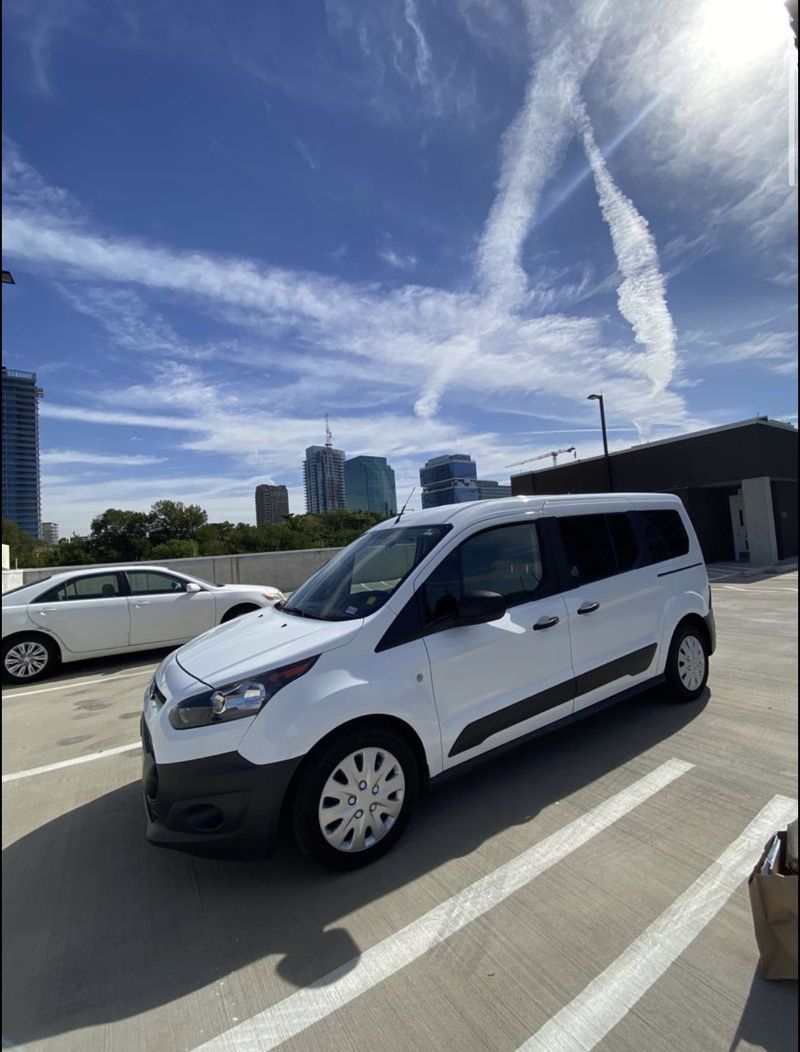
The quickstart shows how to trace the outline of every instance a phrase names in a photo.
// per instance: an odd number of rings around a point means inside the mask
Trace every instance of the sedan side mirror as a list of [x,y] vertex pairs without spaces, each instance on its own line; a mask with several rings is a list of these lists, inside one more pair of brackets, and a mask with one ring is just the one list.
[[197,593],[203,590],[200,585],[193,582],[188,582],[186,586],[186,591],[189,593]]
[[502,596],[495,592],[487,591],[474,591],[464,595],[459,602],[456,617],[456,625],[471,625],[494,621],[503,617],[506,611],[506,603]]

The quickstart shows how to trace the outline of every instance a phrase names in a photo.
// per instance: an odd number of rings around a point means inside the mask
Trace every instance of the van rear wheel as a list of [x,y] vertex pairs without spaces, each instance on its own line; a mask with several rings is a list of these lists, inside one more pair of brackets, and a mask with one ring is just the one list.
[[667,660],[665,671],[670,695],[682,701],[692,701],[697,699],[705,688],[709,672],[708,649],[702,630],[690,624],[679,628],[673,638]]
[[390,729],[369,727],[339,734],[307,759],[295,787],[291,808],[292,829],[299,847],[312,859],[328,869],[351,870],[367,865],[391,849],[403,833],[410,819],[419,794],[419,766],[413,750],[402,734]]

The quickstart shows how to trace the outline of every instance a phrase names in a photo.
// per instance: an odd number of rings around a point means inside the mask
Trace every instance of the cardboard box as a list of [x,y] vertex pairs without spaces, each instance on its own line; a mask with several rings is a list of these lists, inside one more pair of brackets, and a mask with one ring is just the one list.
[[761,974],[766,979],[798,979],[798,876],[789,873],[785,866],[786,854],[786,832],[780,832],[781,845],[776,866],[772,873],[763,875],[760,871],[773,838],[766,844],[759,860],[749,878],[748,887],[756,939],[759,948]]

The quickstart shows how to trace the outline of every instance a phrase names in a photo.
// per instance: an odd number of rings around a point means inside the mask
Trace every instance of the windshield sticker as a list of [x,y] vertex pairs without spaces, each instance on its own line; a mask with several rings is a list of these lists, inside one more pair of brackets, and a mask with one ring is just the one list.
[[366,601],[366,605],[371,605],[375,603],[376,601],[376,597],[374,596],[369,596]]
[[356,614],[357,612],[357,607],[351,606],[347,608],[346,607],[345,614],[350,615]]

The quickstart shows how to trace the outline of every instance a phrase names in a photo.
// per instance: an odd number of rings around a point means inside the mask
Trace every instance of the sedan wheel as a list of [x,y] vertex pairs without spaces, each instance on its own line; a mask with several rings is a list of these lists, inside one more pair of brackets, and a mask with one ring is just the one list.
[[55,665],[53,646],[47,642],[38,637],[29,637],[14,641],[4,647],[3,664],[5,678],[17,683],[29,683],[42,677]]

